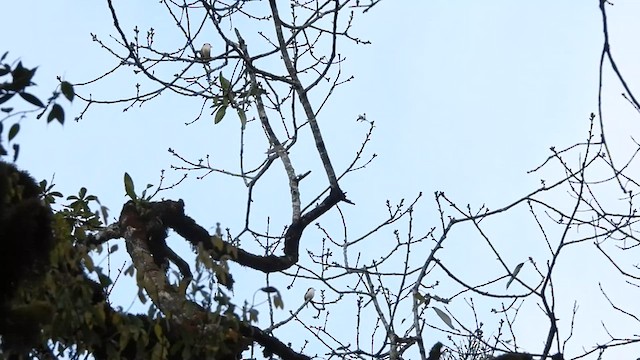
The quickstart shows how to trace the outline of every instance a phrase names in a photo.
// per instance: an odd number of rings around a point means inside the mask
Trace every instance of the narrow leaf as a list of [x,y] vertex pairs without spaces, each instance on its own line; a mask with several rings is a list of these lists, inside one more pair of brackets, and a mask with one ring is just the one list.
[[524,264],[524,262],[519,264],[515,267],[511,277],[507,283],[506,286],[507,290],[510,285],[515,279],[517,275],[520,271]]
[[241,126],[244,131],[246,125],[247,119],[246,115],[243,109],[238,108],[237,111],[239,117],[241,122]]
[[220,72],[219,77],[221,87],[224,93],[228,92],[230,89],[230,82],[223,76],[222,72]]
[[162,328],[159,323],[156,323],[154,326],[154,334],[156,335],[157,339],[162,339],[162,337],[163,333]]
[[0,97],[0,104],[1,104],[7,101],[12,98],[15,94],[16,93],[9,93]]
[[24,92],[20,92],[19,95],[26,101],[38,107],[44,107],[44,105],[41,100],[40,100],[35,96],[29,93]]
[[144,292],[143,287],[139,287],[138,290],[138,299],[142,302],[140,303],[144,304],[147,302],[147,298]]
[[442,321],[452,329],[456,330],[455,329],[449,316],[444,312],[436,307],[433,307],[433,308],[438,316],[442,319]]
[[217,124],[222,120],[226,113],[227,106],[221,106],[217,111],[215,116],[214,123]]
[[108,214],[109,210],[107,206],[101,205],[100,207],[100,211],[103,218],[103,221],[106,225],[108,222]]
[[134,189],[134,184],[132,179],[129,174],[125,172],[124,177],[125,192],[132,200],[136,200],[136,195]]
[[88,271],[91,272],[95,269],[93,261],[89,255],[85,254],[83,257],[84,263],[85,266]]
[[17,123],[16,123],[11,126],[11,127],[8,134],[8,140],[11,141],[18,133],[20,129],[20,125]]
[[276,288],[272,286],[267,286],[269,287],[265,287],[261,288],[262,291],[268,293],[276,293],[280,292]]

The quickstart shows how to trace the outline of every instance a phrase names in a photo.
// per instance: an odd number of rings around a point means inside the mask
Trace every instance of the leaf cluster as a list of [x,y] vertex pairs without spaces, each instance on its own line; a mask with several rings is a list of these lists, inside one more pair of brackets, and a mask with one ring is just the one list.
[[[14,65],[5,62],[9,52],[5,52],[0,58],[0,112],[4,114],[4,117],[0,119],[0,156],[8,155],[7,149],[2,145],[2,136],[5,121],[18,116],[18,120],[14,121],[9,128],[7,136],[7,143],[13,142],[12,146],[14,152],[13,159],[15,162],[19,153],[19,144],[14,142],[14,140],[20,129],[20,119],[24,118],[27,113],[34,111],[41,111],[37,116],[38,120],[48,111],[47,118],[47,123],[57,120],[60,124],[64,124],[65,118],[65,113],[63,107],[56,101],[61,94],[71,103],[75,95],[73,85],[69,82],[60,80],[59,86],[46,101],[46,104],[37,96],[28,91],[28,88],[35,85],[33,79],[35,75],[37,68],[27,68],[20,62]],[[17,110],[12,106],[3,105],[16,96],[37,108],[34,110]]]

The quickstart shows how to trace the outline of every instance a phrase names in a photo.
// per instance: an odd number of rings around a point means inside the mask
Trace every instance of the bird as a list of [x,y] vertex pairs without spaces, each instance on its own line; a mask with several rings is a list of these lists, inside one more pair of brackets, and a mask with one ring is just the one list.
[[315,294],[315,289],[312,287],[310,287],[305,294],[304,297],[305,302],[308,307],[308,304],[313,298]]
[[211,55],[211,49],[212,47],[210,43],[204,43],[200,51],[200,56],[201,54],[202,59],[206,60],[210,59]]

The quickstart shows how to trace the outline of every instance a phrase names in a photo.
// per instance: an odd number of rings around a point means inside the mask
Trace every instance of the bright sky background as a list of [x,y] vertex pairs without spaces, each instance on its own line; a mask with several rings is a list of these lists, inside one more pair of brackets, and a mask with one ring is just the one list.
[[[539,187],[540,175],[526,175],[550,155],[549,147],[564,148],[587,138],[589,113],[597,111],[598,69],[602,38],[602,25],[597,1],[563,2],[465,1],[384,1],[363,16],[357,16],[352,34],[373,43],[362,47],[342,40],[339,51],[347,58],[341,70],[356,79],[338,88],[318,119],[336,168],[344,169],[359,146],[368,127],[355,121],[363,113],[377,125],[367,154],[378,153],[378,159],[364,170],[347,177],[342,186],[357,207],[342,206],[348,216],[350,236],[357,237],[384,219],[386,200],[413,199],[421,190],[425,195],[414,217],[420,235],[439,223],[432,193],[440,189],[461,206],[500,208]],[[157,184],[161,169],[166,169],[167,185],[181,176],[168,167],[181,164],[166,151],[170,147],[194,161],[210,153],[214,162],[227,169],[237,165],[239,124],[233,114],[214,126],[211,116],[185,128],[198,113],[199,105],[167,95],[123,113],[124,105],[93,106],[78,124],[72,120],[84,107],[80,101],[64,105],[68,120],[64,127],[24,118],[18,139],[22,146],[18,164],[39,179],[55,177],[58,190],[69,196],[85,185],[117,217],[124,201],[123,173],[129,171],[139,189],[147,183]],[[34,93],[46,99],[59,76],[73,83],[87,81],[114,66],[114,59],[91,39],[91,32],[113,45],[108,36],[116,33],[105,1],[70,0],[50,2],[26,0],[3,3],[5,33],[0,51],[10,50],[9,59],[19,58],[26,67],[39,66]],[[609,308],[597,287],[601,281],[614,301],[628,311],[639,314],[637,288],[626,287],[588,242],[560,263],[557,284],[562,341],[567,337],[574,300],[580,305],[574,336],[566,346],[566,359],[581,355],[581,349],[609,340],[600,324],[601,320],[620,337],[638,334],[638,326]],[[214,175],[198,181],[192,172],[185,183],[161,196],[185,200],[187,213],[202,225],[213,229],[217,221],[237,232],[244,221],[244,185]],[[627,0],[608,8],[612,50],[632,90],[640,76],[640,49],[637,45],[640,2]],[[495,219],[490,229],[500,247],[514,256],[508,258],[512,267],[535,254],[542,242],[524,208]],[[609,140],[623,160],[633,146],[628,135],[638,137],[638,114],[618,95],[623,91],[607,72],[605,92],[605,111]],[[144,34],[149,26],[155,27],[158,47],[171,44],[172,25],[158,1],[115,2],[128,36],[136,23]],[[266,224],[270,215],[272,233],[279,233],[290,217],[287,189],[282,188],[283,174],[278,172],[258,188],[253,222]],[[439,255],[474,280],[493,259],[484,259],[472,233],[459,232]],[[535,306],[524,309],[517,322],[518,345],[533,352],[541,351],[548,325]],[[90,90],[95,98],[132,96],[138,78],[125,70]],[[264,285],[264,277],[234,266],[237,283],[235,302],[251,301],[254,291]],[[290,279],[272,275],[284,296],[286,311],[297,308],[308,285],[298,281],[290,291],[285,288]],[[316,176],[308,181],[311,189],[325,186],[312,146],[308,153],[293,153],[300,172],[313,168]],[[126,307],[136,299],[136,287],[124,280],[114,289],[112,300]],[[304,248],[317,249],[322,234],[310,226],[302,240],[301,264],[311,266]],[[374,236],[364,252],[370,259],[384,255],[376,252],[392,237],[391,228]],[[351,329],[334,325],[353,314],[352,301],[331,315],[335,329],[347,339],[355,334]],[[448,308],[471,326],[474,318],[460,297]],[[606,358],[636,358],[640,348],[631,346],[608,352]],[[341,239],[335,211],[320,222]],[[303,345],[293,328],[275,333],[283,341]],[[493,331],[496,319],[485,307],[480,314],[486,331]],[[127,261],[126,253],[110,258],[112,275]],[[424,341],[429,344],[446,338],[443,334],[427,330]],[[174,236],[169,242],[184,254],[190,252],[184,241]],[[449,285],[443,284],[435,294],[450,297]],[[269,147],[263,142],[250,145],[261,154]],[[306,348],[306,354],[324,354],[326,348]],[[304,313],[310,324],[321,325],[322,321]],[[242,23],[243,35],[252,32],[251,24]],[[260,133],[258,122],[248,124]],[[562,174],[547,173],[549,180]],[[397,225],[404,234],[407,225]],[[569,161],[578,162],[575,152]],[[614,199],[622,194],[611,192]]]

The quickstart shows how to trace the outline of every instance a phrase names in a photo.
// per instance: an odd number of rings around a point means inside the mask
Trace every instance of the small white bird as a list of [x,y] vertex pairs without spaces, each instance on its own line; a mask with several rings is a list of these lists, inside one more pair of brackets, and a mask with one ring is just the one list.
[[206,60],[210,59],[211,55],[211,51],[212,47],[210,43],[205,43],[202,47],[200,51],[200,56],[201,54],[202,59]]
[[313,298],[315,294],[315,289],[312,287],[310,287],[307,291],[304,296],[304,301],[305,299],[306,306],[308,306],[308,304]]

